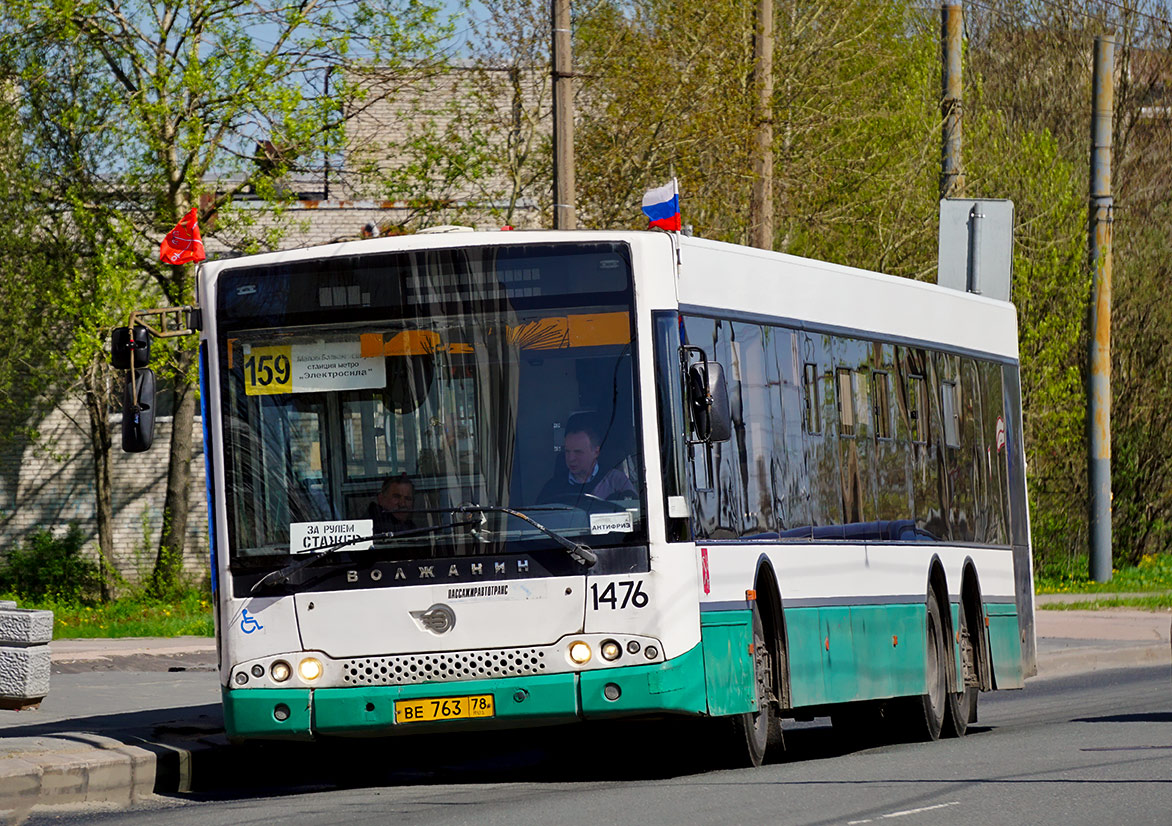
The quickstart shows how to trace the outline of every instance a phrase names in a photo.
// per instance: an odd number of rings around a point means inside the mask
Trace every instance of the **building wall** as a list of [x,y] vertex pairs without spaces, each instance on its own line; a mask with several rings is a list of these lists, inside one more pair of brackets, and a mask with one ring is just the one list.
[[[87,552],[96,560],[98,552],[94,469],[86,413],[80,401],[66,401],[38,424],[39,437],[35,441],[19,438],[0,442],[0,553],[23,541],[36,530],[47,529],[61,535],[72,522],[78,524],[89,541]],[[156,420],[154,448],[142,454],[127,454],[120,451],[120,417],[114,416],[111,424],[115,443],[111,456],[112,501],[114,518],[114,560],[119,572],[132,582],[150,573],[157,551],[162,522],[171,426],[169,417]],[[192,582],[204,581],[208,574],[208,541],[202,431],[197,417],[192,460],[192,474],[184,571]]]

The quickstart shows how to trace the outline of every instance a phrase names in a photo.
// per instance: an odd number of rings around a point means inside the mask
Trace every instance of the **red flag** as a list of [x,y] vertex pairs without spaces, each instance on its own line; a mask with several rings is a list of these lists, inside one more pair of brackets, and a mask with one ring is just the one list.
[[160,249],[160,258],[163,262],[173,265],[178,265],[205,260],[206,254],[197,223],[197,208],[193,207],[163,239]]

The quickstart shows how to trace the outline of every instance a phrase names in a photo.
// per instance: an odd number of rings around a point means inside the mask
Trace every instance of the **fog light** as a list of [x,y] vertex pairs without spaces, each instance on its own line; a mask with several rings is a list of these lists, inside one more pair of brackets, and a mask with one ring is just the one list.
[[590,660],[592,655],[591,650],[588,644],[582,641],[576,641],[570,644],[568,653],[572,662],[579,665],[584,664]]
[[306,681],[313,681],[319,678],[323,672],[323,664],[317,659],[312,657],[301,660],[298,667],[298,671],[301,678]]
[[241,686],[246,684],[248,682],[249,678],[247,674],[243,672],[236,672],[234,679],[236,684]]
[[278,722],[283,722],[289,719],[290,715],[290,710],[288,706],[282,703],[274,707],[274,717]]
[[277,661],[272,664],[270,671],[271,678],[276,682],[283,682],[289,679],[291,675],[291,668],[289,664],[283,661]]
[[617,684],[609,683],[604,686],[604,695],[606,699],[613,702],[618,700],[621,695],[621,689]]
[[251,669],[252,677],[260,678],[264,676],[264,667],[259,664],[254,664]]
[[635,640],[630,640],[627,645],[627,651],[631,654],[637,654],[641,647],[639,642]]
[[600,647],[600,653],[603,658],[608,661],[613,661],[618,659],[622,653],[622,648],[615,640],[605,640]]

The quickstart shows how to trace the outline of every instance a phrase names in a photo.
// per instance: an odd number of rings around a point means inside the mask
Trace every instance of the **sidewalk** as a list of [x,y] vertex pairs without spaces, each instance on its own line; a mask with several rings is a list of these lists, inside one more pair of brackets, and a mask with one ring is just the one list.
[[[52,642],[53,670],[50,693],[38,711],[0,713],[0,822],[16,823],[35,806],[39,812],[99,805],[105,808],[125,808],[152,794],[216,790],[240,781],[242,765],[268,764],[286,780],[303,749],[289,743],[265,752],[266,746],[230,747],[223,732],[214,640],[203,638],[168,639],[64,640]],[[1098,611],[1036,611],[1039,679],[1132,666],[1169,664],[1171,613],[1117,609]]]

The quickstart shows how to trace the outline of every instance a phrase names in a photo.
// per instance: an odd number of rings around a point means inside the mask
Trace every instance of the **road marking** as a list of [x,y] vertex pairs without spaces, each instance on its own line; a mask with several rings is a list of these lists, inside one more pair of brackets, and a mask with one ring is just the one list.
[[[880,819],[889,819],[946,808],[951,806],[960,805],[959,800],[946,803],[895,812],[886,813],[879,816]],[[847,822],[847,826],[856,826],[859,824],[873,823],[874,819],[861,819]]]

